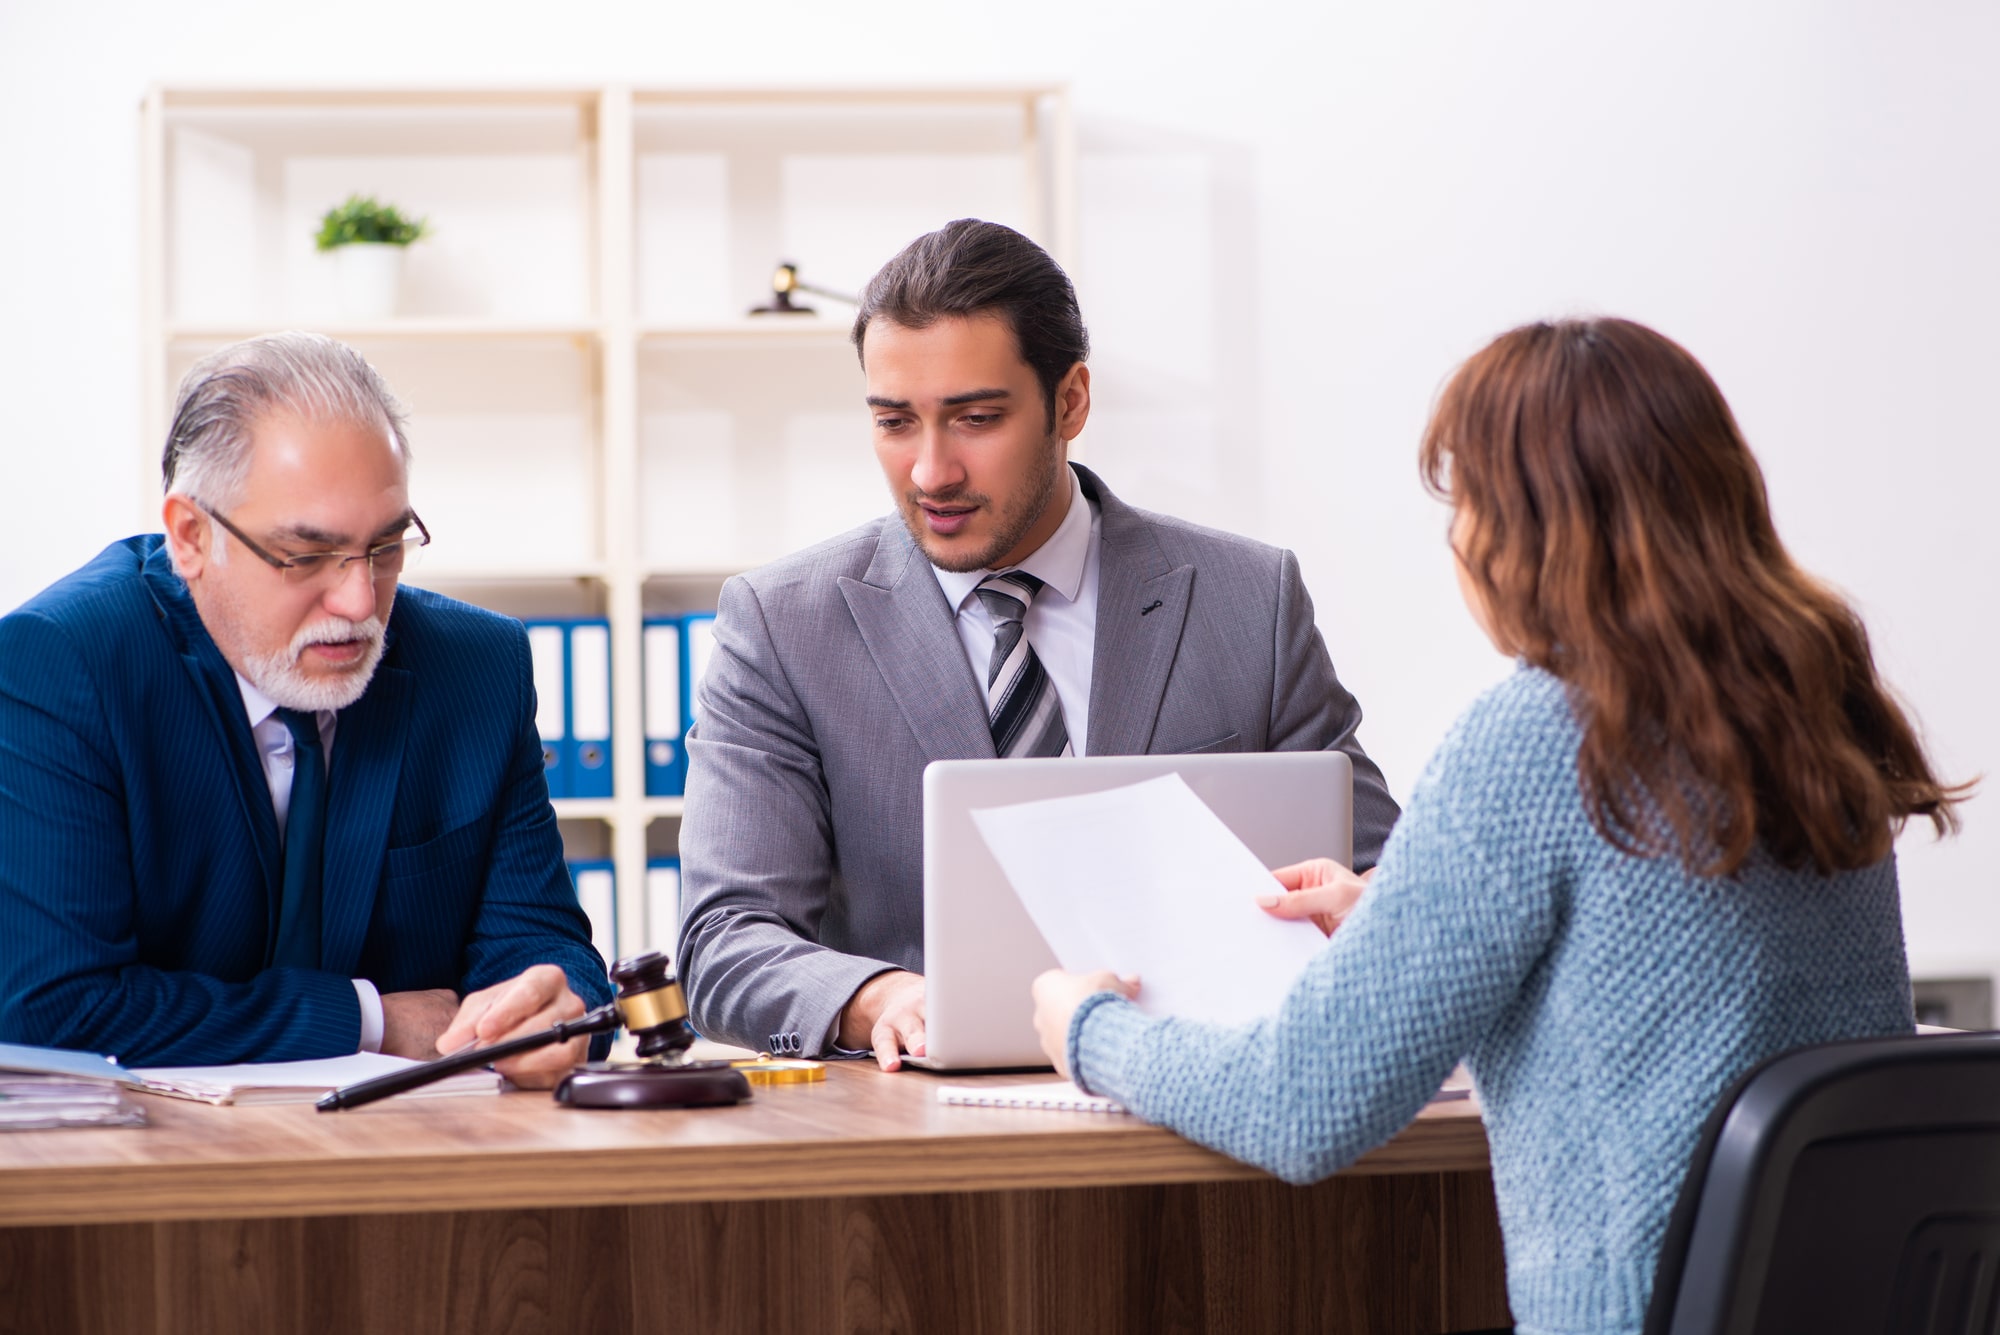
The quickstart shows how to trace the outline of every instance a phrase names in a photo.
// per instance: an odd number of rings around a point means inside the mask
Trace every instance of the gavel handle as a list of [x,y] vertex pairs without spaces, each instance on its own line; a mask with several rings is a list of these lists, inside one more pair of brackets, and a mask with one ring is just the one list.
[[581,1036],[615,1029],[621,1021],[615,1001],[544,1030],[480,1048],[469,1049],[329,1092],[315,1103],[321,1113],[356,1107],[427,1084],[460,1071],[482,1066],[502,1058]]

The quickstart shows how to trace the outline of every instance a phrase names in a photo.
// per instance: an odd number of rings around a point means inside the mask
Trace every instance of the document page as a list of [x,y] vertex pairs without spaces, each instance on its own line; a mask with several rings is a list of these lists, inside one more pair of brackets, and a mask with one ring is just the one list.
[[[356,1053],[338,1057],[298,1061],[181,1068],[140,1068],[135,1073],[146,1091],[218,1104],[311,1101],[326,1092],[419,1064],[408,1059],[380,1053]],[[489,1069],[461,1072],[406,1093],[403,1097],[499,1092],[501,1077]]]
[[1274,1013],[1296,977],[1327,942],[1312,923],[1272,919],[1253,899],[1280,889],[1268,870],[1177,774],[1117,789],[975,811],[972,817],[1020,899],[1066,970],[1109,969],[1143,979],[1137,1002],[1147,1012],[1235,1025]]

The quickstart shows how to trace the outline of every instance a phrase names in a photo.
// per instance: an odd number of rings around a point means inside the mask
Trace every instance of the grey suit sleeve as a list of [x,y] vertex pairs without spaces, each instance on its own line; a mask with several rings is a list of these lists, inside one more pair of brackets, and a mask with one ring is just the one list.
[[684,909],[677,956],[695,1027],[707,1037],[758,1049],[811,1054],[825,1050],[840,1010],[862,982],[896,965],[838,952],[817,944],[835,867],[830,805],[825,776],[809,717],[788,679],[755,591],[739,577],[724,585],[716,618],[714,651],[700,688],[696,723],[689,736],[690,765],[681,837]]
[[1400,811],[1380,770],[1364,751],[1356,736],[1363,715],[1357,700],[1341,685],[1314,617],[1314,609],[1294,555],[1288,550],[1282,554],[1276,622],[1276,665],[1269,736],[1272,750],[1336,749],[1346,753],[1353,761],[1353,865],[1357,872],[1374,866]]

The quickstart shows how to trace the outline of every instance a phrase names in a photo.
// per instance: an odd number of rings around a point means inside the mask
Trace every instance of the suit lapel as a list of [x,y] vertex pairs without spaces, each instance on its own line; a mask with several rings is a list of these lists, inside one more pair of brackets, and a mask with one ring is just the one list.
[[1093,655],[1088,755],[1139,755],[1148,752],[1189,608],[1196,567],[1189,565],[1171,566],[1145,519],[1112,495],[1092,472],[1078,466],[1084,489],[1099,505],[1102,543]]
[[228,759],[239,815],[252,840],[265,883],[265,941],[273,940],[283,874],[281,848],[269,786],[251,732],[236,677],[209,635],[183,580],[173,571],[164,543],[147,558],[144,579],[213,727],[216,741]]
[[928,566],[894,514],[885,519],[874,559],[862,579],[840,578],[839,587],[872,659],[918,741],[929,759],[990,758],[995,754],[986,714],[985,702],[953,624],[953,613]]
[[330,773],[323,879],[321,964],[326,970],[354,975],[372,916],[401,771],[407,722],[414,694],[410,672],[388,666],[379,667],[361,699],[339,713]]

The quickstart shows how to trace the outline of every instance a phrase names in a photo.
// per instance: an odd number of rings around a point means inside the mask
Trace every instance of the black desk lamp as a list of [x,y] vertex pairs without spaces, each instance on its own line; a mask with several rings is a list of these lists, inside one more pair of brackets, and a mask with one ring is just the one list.
[[772,299],[768,304],[751,307],[749,315],[788,314],[812,315],[816,313],[813,307],[801,304],[794,300],[794,293],[808,293],[852,305],[858,305],[858,297],[803,282],[798,278],[798,265],[786,260],[778,265],[772,278]]

